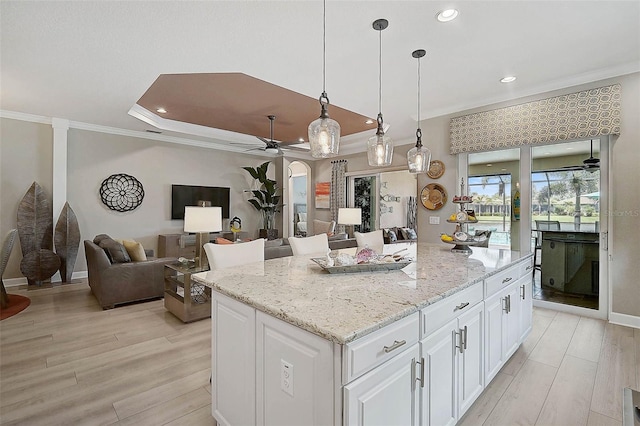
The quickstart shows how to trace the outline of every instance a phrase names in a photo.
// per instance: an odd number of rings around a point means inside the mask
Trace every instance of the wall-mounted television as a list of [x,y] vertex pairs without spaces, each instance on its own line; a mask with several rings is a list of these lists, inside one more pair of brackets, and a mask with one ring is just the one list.
[[209,201],[211,206],[215,206],[222,207],[222,218],[229,218],[230,188],[226,187],[193,186],[189,185],[172,185],[172,192],[171,219],[184,219],[184,212],[185,206],[197,206],[199,201]]

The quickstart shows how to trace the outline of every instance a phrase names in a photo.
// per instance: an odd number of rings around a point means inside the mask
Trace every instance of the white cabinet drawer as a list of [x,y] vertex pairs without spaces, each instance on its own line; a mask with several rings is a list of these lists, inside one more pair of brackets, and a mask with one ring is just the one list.
[[482,282],[479,282],[466,289],[452,295],[425,308],[421,312],[422,318],[421,339],[427,336],[478,303],[482,301],[483,297],[483,291]]
[[382,328],[368,335],[349,343],[344,346],[344,359],[346,371],[344,377],[345,383],[351,382],[354,379],[398,354],[409,348],[418,341],[419,333],[419,312],[415,312],[409,316]]
[[530,258],[525,261],[518,264],[519,268],[519,277],[523,277],[527,275],[532,275],[533,265],[533,258]]
[[515,282],[520,276],[520,269],[518,264],[511,266],[507,269],[496,274],[486,279],[485,280],[485,298],[489,297],[511,283]]

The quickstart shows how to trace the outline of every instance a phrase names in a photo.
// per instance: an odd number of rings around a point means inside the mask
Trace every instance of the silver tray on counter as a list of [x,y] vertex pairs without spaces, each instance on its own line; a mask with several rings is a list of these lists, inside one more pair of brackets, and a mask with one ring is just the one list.
[[351,265],[327,266],[326,258],[312,258],[310,259],[321,267],[321,268],[330,273],[351,273],[368,272],[389,271],[402,269],[411,263],[411,261],[402,259],[396,262],[374,263],[366,263]]

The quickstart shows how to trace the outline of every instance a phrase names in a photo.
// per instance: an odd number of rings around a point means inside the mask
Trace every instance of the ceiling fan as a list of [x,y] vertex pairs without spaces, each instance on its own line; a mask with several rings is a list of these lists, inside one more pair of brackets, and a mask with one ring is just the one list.
[[593,172],[600,169],[600,159],[593,157],[593,140],[590,140],[590,157],[584,160],[582,165],[570,166],[561,167],[560,170],[584,170],[589,172]]
[[300,142],[278,142],[274,140],[273,135],[273,128],[276,117],[275,115],[269,115],[267,116],[270,121],[270,139],[268,140],[259,136],[255,136],[266,145],[263,147],[253,148],[249,150],[261,150],[267,152],[275,153],[280,155],[284,154],[281,148],[285,148],[287,150],[299,151],[304,152],[309,152],[309,149],[301,148],[303,147],[291,146]]
[[593,140],[591,140],[590,143],[590,157],[587,159],[583,160],[583,168],[588,171],[594,171],[600,168],[600,159],[598,158],[594,158],[593,155]]

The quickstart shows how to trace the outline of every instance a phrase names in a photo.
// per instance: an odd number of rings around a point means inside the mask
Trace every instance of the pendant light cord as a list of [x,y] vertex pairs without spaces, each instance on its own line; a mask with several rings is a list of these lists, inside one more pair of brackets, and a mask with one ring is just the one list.
[[326,93],[326,37],[326,0],[324,0],[323,3],[323,93]]
[[417,127],[420,128],[420,108],[421,104],[420,103],[421,83],[420,62],[420,58],[418,58],[418,74],[417,78],[418,84],[418,89],[417,116]]
[[379,109],[380,115],[382,112],[382,76],[381,78],[382,70],[382,38],[381,33],[382,35],[382,29],[380,29],[379,32]]

